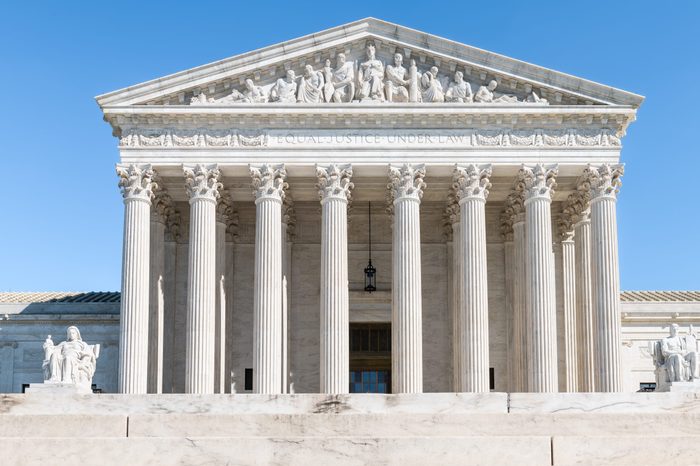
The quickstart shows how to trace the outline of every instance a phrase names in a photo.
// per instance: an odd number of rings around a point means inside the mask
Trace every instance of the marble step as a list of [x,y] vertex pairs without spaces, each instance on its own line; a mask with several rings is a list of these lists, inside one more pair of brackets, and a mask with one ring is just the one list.
[[84,437],[247,437],[323,437],[327,436],[348,437],[415,437],[521,436],[525,435],[548,436],[630,436],[649,435],[650,429],[665,435],[700,435],[700,413],[580,414],[351,414],[347,415],[329,414],[171,414],[95,415],[76,414],[54,415],[24,415],[0,414],[0,437],[32,437],[45,438],[66,436],[66,432],[80,431]]

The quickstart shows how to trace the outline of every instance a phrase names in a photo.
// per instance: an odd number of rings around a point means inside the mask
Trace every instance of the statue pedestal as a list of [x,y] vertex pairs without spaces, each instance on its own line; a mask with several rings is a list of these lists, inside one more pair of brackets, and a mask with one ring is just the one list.
[[65,383],[44,382],[46,383],[31,383],[24,393],[33,394],[43,393],[53,395],[63,395],[86,394],[92,394],[92,390],[89,386]]
[[674,382],[670,384],[668,391],[673,392],[700,392],[700,379],[693,379],[695,380],[684,382]]

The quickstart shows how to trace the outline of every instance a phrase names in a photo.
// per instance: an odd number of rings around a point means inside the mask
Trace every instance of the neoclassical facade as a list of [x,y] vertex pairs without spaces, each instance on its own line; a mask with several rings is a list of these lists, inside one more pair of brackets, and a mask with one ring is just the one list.
[[[124,200],[124,237],[118,373],[119,393],[343,393],[362,391],[402,393],[510,391],[514,392],[623,391],[620,293],[616,205],[624,169],[620,162],[621,141],[643,97],[371,18],[99,96],[97,100],[119,143],[118,181]],[[367,259],[376,267],[376,289],[365,292]]]

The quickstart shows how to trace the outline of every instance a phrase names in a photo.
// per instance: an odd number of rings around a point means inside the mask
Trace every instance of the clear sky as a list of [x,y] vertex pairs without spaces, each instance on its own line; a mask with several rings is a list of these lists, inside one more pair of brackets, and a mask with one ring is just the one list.
[[700,2],[695,0],[653,1],[525,1],[477,2],[351,1],[222,2],[132,1],[107,2],[3,1],[3,19],[0,28],[0,159],[2,163],[2,192],[0,196],[0,291],[118,290],[120,286],[123,208],[113,167],[118,159],[117,143],[93,99],[96,95],[365,17],[372,16],[643,95],[647,98],[623,141],[622,160],[627,164],[618,210],[622,289],[700,289],[700,254],[698,205],[700,118],[697,110],[700,69]]

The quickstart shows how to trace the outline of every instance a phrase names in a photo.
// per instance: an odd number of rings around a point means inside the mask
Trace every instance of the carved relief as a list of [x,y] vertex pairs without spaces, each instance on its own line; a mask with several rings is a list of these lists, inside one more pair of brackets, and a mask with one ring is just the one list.
[[116,166],[116,172],[119,177],[119,181],[118,185],[125,200],[134,199],[146,200],[150,202],[153,194],[153,180],[154,172],[150,164],[137,165],[135,164],[126,165],[120,164]]
[[482,165],[470,164],[462,165],[456,164],[453,173],[453,186],[459,200],[470,199],[477,199],[485,201],[488,196],[491,185],[489,180],[492,173],[492,168],[490,164]]
[[409,164],[407,163],[400,166],[390,165],[389,170],[389,177],[390,181],[388,186],[392,201],[401,198],[410,198],[420,200],[426,185],[423,179],[425,176],[425,164]]
[[524,183],[525,189],[525,194],[526,202],[531,199],[539,198],[546,199],[551,201],[556,185],[555,179],[558,172],[558,164],[546,166],[543,164],[537,164],[531,167],[523,165],[519,173],[519,179]]
[[219,182],[220,176],[220,172],[217,164],[204,165],[206,164],[198,164],[194,165],[184,165],[183,169],[185,180],[186,191],[191,202],[200,199],[205,199],[215,201],[220,197],[220,191],[224,186]]
[[275,198],[280,200],[284,199],[287,186],[286,179],[286,170],[283,164],[277,164],[275,165],[266,163],[259,165],[250,165],[249,169],[252,179],[252,185],[254,189],[254,194],[256,199],[267,198]]
[[351,191],[355,185],[351,181],[353,172],[350,164],[337,164],[333,163],[326,166],[316,165],[316,170],[318,181],[319,196],[322,201],[329,198],[335,198],[349,201],[351,197]]

